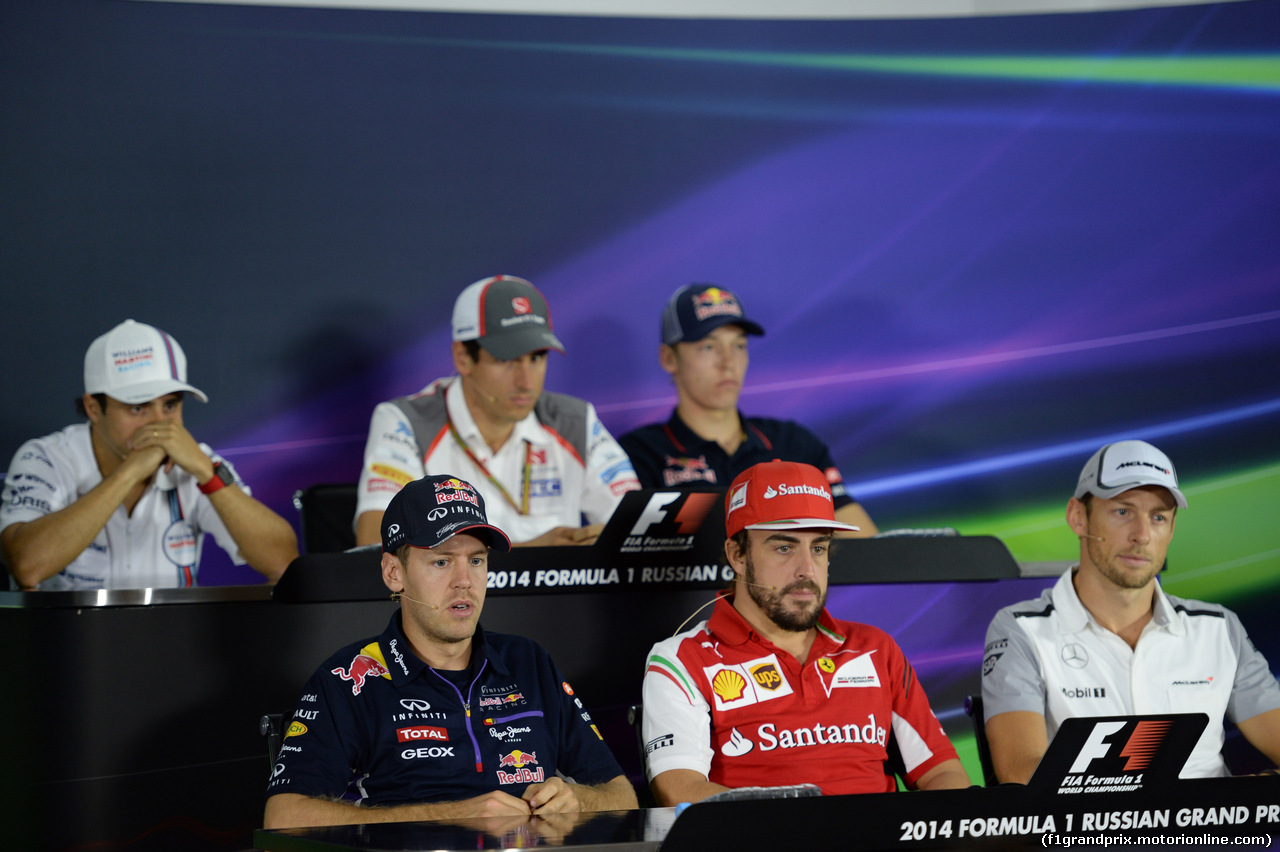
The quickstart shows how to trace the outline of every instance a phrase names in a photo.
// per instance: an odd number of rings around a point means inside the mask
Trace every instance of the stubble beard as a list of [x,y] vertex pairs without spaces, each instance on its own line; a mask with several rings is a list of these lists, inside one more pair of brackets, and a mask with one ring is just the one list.
[[[793,581],[780,590],[765,588],[761,585],[753,585],[758,583],[751,554],[749,549],[745,556],[747,592],[749,596],[765,615],[781,629],[793,632],[805,632],[816,627],[826,603],[827,595],[814,581],[805,579]],[[816,604],[811,611],[797,611],[786,607],[785,598],[787,594],[801,589],[812,591],[817,597]]]
[[1139,574],[1132,569],[1127,570],[1116,561],[1121,554],[1116,554],[1109,558],[1103,554],[1100,543],[1087,538],[1086,550],[1092,563],[1105,578],[1119,588],[1134,590],[1145,588],[1159,571],[1162,565],[1154,565]]

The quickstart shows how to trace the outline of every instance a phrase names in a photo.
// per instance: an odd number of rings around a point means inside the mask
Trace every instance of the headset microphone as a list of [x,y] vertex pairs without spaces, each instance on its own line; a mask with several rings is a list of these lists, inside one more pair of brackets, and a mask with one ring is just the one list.
[[1105,537],[1101,537],[1087,534],[1080,534],[1080,538],[1086,538],[1097,541],[1102,542],[1106,541]]
[[425,606],[429,606],[434,610],[438,610],[439,606],[428,604],[413,598],[402,592],[393,592],[391,596],[390,596],[393,601],[398,601],[403,598]]
[[498,398],[490,393],[485,389],[472,377],[468,376],[467,379],[476,389],[480,393],[492,404],[498,404]]

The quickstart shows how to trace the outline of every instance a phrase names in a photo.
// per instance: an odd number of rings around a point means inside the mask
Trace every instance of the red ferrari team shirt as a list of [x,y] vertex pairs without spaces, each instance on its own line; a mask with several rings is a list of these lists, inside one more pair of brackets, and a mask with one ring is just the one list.
[[772,786],[813,783],[829,794],[888,792],[897,788],[889,763],[894,749],[899,755],[910,787],[931,768],[958,756],[932,711],[912,667],[890,635],[870,625],[839,621],[823,610],[814,644],[804,665],[760,636],[726,599],[718,600],[710,618],[693,629],[656,644],[650,654],[643,686],[643,734],[646,744],[646,768],[650,780],[669,769],[691,769],[727,787]]

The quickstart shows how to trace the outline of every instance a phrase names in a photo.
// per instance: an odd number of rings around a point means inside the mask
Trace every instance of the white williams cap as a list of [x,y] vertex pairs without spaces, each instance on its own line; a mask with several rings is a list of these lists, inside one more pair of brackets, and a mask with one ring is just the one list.
[[1154,446],[1140,440],[1127,440],[1106,445],[1093,454],[1082,470],[1075,493],[1077,500],[1088,492],[1104,499],[1110,499],[1121,493],[1140,486],[1152,485],[1166,488],[1172,495],[1178,507],[1185,508],[1188,502],[1179,487],[1175,468],[1167,456]]
[[85,392],[89,394],[103,393],[122,402],[133,404],[143,403],[176,391],[184,391],[203,402],[209,401],[204,393],[186,382],[187,370],[185,354],[177,341],[164,332],[149,325],[129,319],[93,341],[86,352],[84,370]]

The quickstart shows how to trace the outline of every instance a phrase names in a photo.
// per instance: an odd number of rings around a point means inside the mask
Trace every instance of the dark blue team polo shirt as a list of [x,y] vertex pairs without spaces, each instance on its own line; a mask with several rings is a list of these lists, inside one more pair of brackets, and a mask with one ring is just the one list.
[[377,806],[467,799],[497,789],[519,797],[529,784],[541,782],[559,772],[580,784],[599,784],[624,774],[581,703],[542,647],[523,637],[476,631],[471,675],[450,672],[459,685],[427,666],[410,651],[397,612],[381,637],[348,646],[330,658],[308,681],[286,735],[267,792],[347,799]]
[[794,421],[744,417],[739,413],[745,439],[730,457],[718,443],[698,437],[674,412],[668,422],[645,425],[620,437],[619,442],[630,458],[643,488],[667,489],[709,485],[727,488],[738,474],[756,464],[774,460],[807,463],[824,472],[831,486],[833,501],[836,508],[855,502],[854,498],[846,492],[841,475],[827,446],[809,430]]

